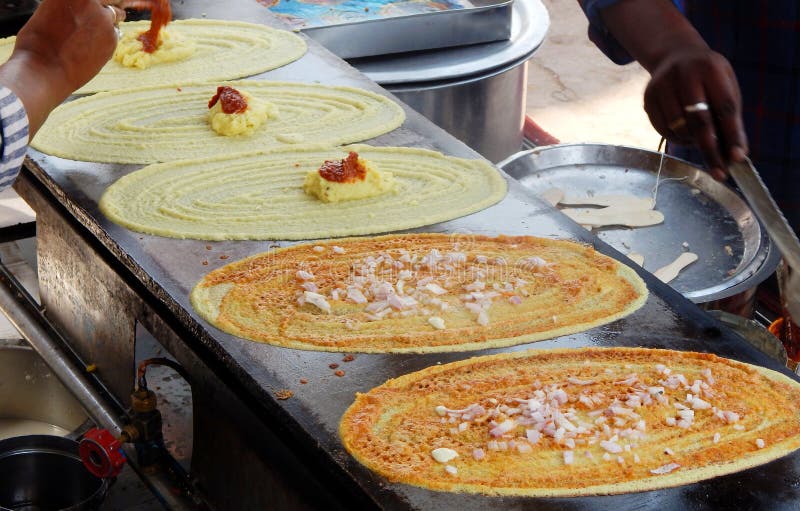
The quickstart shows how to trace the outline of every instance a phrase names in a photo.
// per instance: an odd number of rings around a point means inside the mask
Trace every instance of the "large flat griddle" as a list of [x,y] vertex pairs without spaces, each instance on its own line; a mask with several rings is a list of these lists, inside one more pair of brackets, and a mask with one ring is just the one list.
[[[354,362],[342,363],[342,354],[299,351],[246,341],[217,330],[198,317],[189,305],[188,294],[205,273],[232,261],[288,243],[238,241],[220,242],[168,239],[129,231],[108,221],[96,207],[101,194],[116,178],[140,168],[132,165],[110,165],[69,161],[33,152],[24,178],[39,182],[66,216],[74,217],[86,232],[86,242],[109,254],[148,299],[158,304],[162,314],[186,331],[185,343],[213,368],[221,383],[239,394],[262,420],[281,433],[282,440],[322,480],[328,473],[347,507],[348,502],[388,509],[457,509],[461,511],[494,509],[595,510],[648,509],[796,509],[800,503],[800,453],[740,473],[671,489],[615,496],[549,499],[498,498],[437,492],[390,483],[368,471],[346,453],[337,436],[338,420],[356,395],[397,376],[430,366],[482,354],[530,348],[597,346],[640,346],[703,351],[786,371],[666,285],[640,270],[652,294],[644,307],[626,319],[582,333],[513,348],[434,355],[356,355]],[[603,253],[620,255],[509,178],[509,193],[501,203],[473,215],[418,230],[426,232],[462,232],[488,234],[524,234],[571,239],[593,244]],[[376,91],[382,90],[317,44],[310,42],[308,55],[293,63],[258,78],[356,86]],[[372,140],[371,144],[426,147],[464,158],[480,156],[411,110],[408,119],[401,129]],[[247,20],[277,26],[277,22],[254,0],[218,1],[196,0],[175,5],[175,18],[199,17],[204,12],[208,18]],[[279,402],[274,393],[283,388],[295,392],[293,398]],[[346,376],[335,376],[328,364],[339,363]]]

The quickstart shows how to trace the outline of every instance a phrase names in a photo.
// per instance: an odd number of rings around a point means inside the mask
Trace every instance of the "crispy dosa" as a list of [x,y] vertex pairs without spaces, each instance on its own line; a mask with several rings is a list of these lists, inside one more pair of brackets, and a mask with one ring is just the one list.
[[647,300],[647,287],[633,270],[587,246],[573,242],[532,237],[495,237],[439,234],[408,234],[366,238],[353,238],[315,244],[303,244],[264,253],[225,266],[206,275],[191,292],[191,302],[197,312],[216,327],[243,338],[299,349],[353,352],[427,352],[468,350],[520,344],[585,330],[624,317],[639,308]]
[[586,348],[509,353],[475,358],[434,367],[396,378],[358,397],[342,418],[339,431],[345,447],[356,459],[389,480],[437,490],[543,497],[610,494],[666,488],[736,472],[782,457],[800,447],[800,384],[783,374],[708,354],[637,348]]

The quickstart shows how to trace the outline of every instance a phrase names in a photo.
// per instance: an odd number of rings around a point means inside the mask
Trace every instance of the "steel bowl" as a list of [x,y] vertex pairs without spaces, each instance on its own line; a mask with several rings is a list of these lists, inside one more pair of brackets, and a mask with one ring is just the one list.
[[0,346],[0,439],[13,436],[37,434],[58,435],[68,435],[78,430],[88,420],[88,416],[80,404],[63,385],[34,350],[27,346]]
[[109,486],[109,482],[94,476],[85,468],[78,455],[78,445],[76,441],[61,437],[46,435],[32,435],[11,438],[0,441],[0,510],[29,511],[72,511],[97,509],[105,496]]

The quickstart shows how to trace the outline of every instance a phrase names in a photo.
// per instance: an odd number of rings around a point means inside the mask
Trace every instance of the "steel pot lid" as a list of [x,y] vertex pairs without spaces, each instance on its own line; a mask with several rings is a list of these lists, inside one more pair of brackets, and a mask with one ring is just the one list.
[[[766,233],[745,201],[733,190],[693,164],[665,155],[656,208],[665,215],[663,224],[633,229],[619,227],[596,229],[592,232],[600,239],[624,254],[635,252],[644,255],[644,268],[651,272],[673,261],[684,251],[691,251],[699,256],[698,260],[684,269],[670,285],[695,303],[703,303],[732,296],[757,285],[774,272],[780,257]],[[599,144],[562,144],[541,147],[511,156],[497,165],[536,194],[551,188],[562,188],[568,195],[579,197],[614,193],[650,197],[655,185],[660,153],[639,148]]]
[[548,12],[540,0],[515,0],[512,14],[511,37],[506,41],[444,49],[349,60],[350,64],[374,81],[382,85],[406,83],[448,81],[473,77],[482,78],[486,73],[497,72],[526,60],[543,42],[550,22]]

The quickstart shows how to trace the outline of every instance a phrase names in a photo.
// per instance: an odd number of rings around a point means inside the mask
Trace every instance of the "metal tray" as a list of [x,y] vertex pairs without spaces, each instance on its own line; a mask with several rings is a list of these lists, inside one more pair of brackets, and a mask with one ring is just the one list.
[[511,37],[511,20],[513,0],[446,0],[442,1],[424,0],[349,0],[337,3],[327,1],[305,2],[278,0],[274,2],[261,2],[290,25],[314,39],[341,58],[354,58],[433,49],[507,40]]
[[[670,285],[696,303],[703,303],[731,296],[758,284],[775,271],[779,258],[778,252],[746,203],[731,189],[689,162],[665,155],[657,199],[657,209],[664,214],[665,220],[663,224],[641,228],[608,227],[593,230],[597,236],[624,254],[635,252],[644,255],[644,268],[651,272],[669,263],[684,251],[691,251],[700,256],[698,260],[683,270]],[[498,165],[527,188],[537,194],[554,187],[563,189],[571,196],[578,197],[614,193],[626,193],[641,197],[651,196],[661,155],[657,152],[631,147],[596,144],[563,144],[538,148],[513,155]]]

